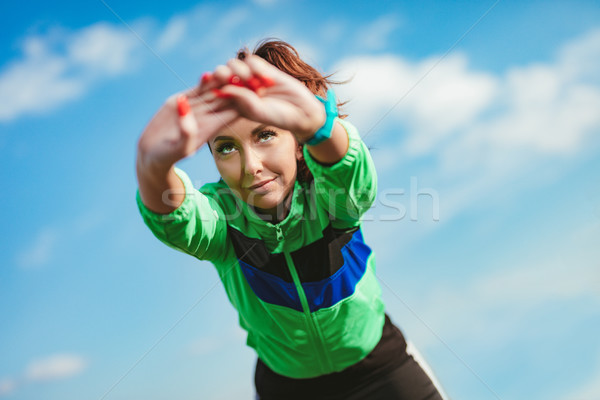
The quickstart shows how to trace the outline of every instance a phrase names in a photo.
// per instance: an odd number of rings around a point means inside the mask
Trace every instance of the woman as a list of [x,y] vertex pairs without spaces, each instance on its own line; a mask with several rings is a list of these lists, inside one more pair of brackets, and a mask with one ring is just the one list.
[[[404,337],[385,314],[379,286],[375,277],[375,256],[363,239],[359,218],[371,207],[376,195],[376,174],[368,151],[353,125],[338,117],[335,99],[328,87],[332,82],[301,60],[293,47],[281,41],[264,41],[251,55],[241,50],[238,57],[204,75],[198,87],[168,99],[142,133],[138,146],[137,169],[139,185],[138,204],[145,222],[160,240],[172,247],[215,265],[232,305],[238,310],[240,324],[248,333],[247,344],[258,352],[255,380],[259,399],[442,399],[432,382],[407,352]],[[176,162],[192,154],[207,143],[222,179],[195,190],[186,174],[174,166]]]

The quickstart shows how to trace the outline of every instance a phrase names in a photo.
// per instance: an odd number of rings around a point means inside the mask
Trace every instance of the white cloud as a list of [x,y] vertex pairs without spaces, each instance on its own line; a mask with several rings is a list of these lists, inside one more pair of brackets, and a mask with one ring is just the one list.
[[[439,336],[449,341],[462,340],[473,340],[480,344],[501,346],[519,335],[525,334],[522,325],[540,309],[576,299],[585,299],[588,303],[600,305],[600,275],[598,275],[599,257],[595,239],[600,235],[600,224],[595,222],[567,231],[553,237],[550,246],[547,240],[529,245],[526,254],[515,254],[493,263],[503,267],[467,282],[448,284],[434,288],[427,294],[421,294],[422,304],[419,314]],[[429,345],[440,344],[423,325],[416,327],[423,333],[417,337],[430,339]],[[491,270],[489,266],[482,266],[482,270]]]
[[17,379],[6,377],[0,379],[0,397],[9,396],[22,388],[35,383],[45,383],[72,378],[84,372],[89,364],[85,358],[79,355],[73,354],[58,354],[51,356],[31,361],[27,366],[22,376]]
[[320,32],[319,37],[326,43],[336,43],[343,39],[346,28],[346,21],[335,17],[330,19],[324,24],[319,28]]
[[98,208],[90,207],[87,212],[79,215],[68,221],[64,221],[60,226],[48,226],[39,228],[37,233],[31,235],[25,246],[17,250],[15,257],[15,261],[16,265],[22,268],[32,268],[41,267],[49,263],[52,259],[56,252],[56,248],[60,245],[60,241],[64,232],[69,232],[70,236],[80,238],[91,233],[103,224],[107,220],[107,216]]
[[26,114],[45,112],[58,108],[63,104],[81,97],[95,82],[108,77],[119,75],[130,69],[135,62],[134,51],[139,45],[131,33],[125,29],[104,23],[98,23],[70,33],[55,28],[44,35],[35,35],[25,38],[22,45],[23,55],[21,59],[12,61],[0,71],[0,121],[9,121]]
[[[581,64],[576,55],[600,53],[600,39],[589,40],[600,36],[593,34],[567,44],[554,64],[535,64],[511,69],[501,81],[501,93],[498,100],[483,114],[477,115],[469,127],[457,135],[434,155],[440,160],[439,177],[448,207],[448,215],[458,212],[474,202],[481,201],[485,193],[496,193],[498,188],[502,188],[503,193],[520,191],[524,185],[539,185],[566,171],[562,162],[587,150],[593,136],[600,134],[600,82],[596,83],[585,72],[564,66]],[[514,177],[534,170],[538,171],[538,181],[515,182]],[[591,57],[580,62],[587,65],[586,70],[590,68]],[[596,57],[597,62],[595,70],[600,70],[600,57]]]
[[294,40],[294,46],[298,52],[301,58],[308,63],[316,68],[319,68],[318,61],[321,57],[318,48],[312,44],[302,40],[302,39],[298,38],[297,40]]
[[251,15],[246,7],[241,6],[239,7],[232,8],[221,17],[214,28],[216,32],[222,33],[231,31],[243,24],[250,19]]
[[[542,185],[545,179],[518,183],[512,181],[515,176],[526,171],[542,169],[548,177],[564,173],[556,162],[545,170],[540,167],[558,159],[565,160],[580,154],[600,131],[600,80],[596,72],[600,69],[600,31],[594,31],[568,43],[560,49],[554,62],[515,66],[501,75],[472,70],[465,54],[451,54],[443,59],[434,58],[413,62],[395,55],[363,56],[343,60],[335,69],[354,75],[353,81],[338,90],[341,98],[350,101],[346,109],[368,143],[373,143],[380,174],[393,171],[399,167],[426,157],[433,158],[426,170],[418,170],[419,174],[428,175],[442,197],[443,221],[472,205],[485,199],[502,187],[503,194],[518,192],[525,185]],[[380,151],[381,138],[386,145]]]
[[79,97],[84,91],[84,83],[80,80],[65,76],[68,66],[64,59],[48,55],[43,58],[29,58],[11,65],[0,74],[0,121],[8,121],[16,118],[26,113],[38,112],[50,110],[65,102]]
[[467,133],[464,138],[472,142],[476,138],[469,138],[468,134],[482,136],[479,147],[488,146],[499,151],[522,149],[533,152],[537,155],[573,155],[583,148],[588,135],[599,132],[600,124],[600,87],[575,80],[567,80],[558,67],[545,65],[533,65],[514,69],[508,72],[504,85],[505,95],[503,99],[505,106],[504,110],[494,116],[475,125],[472,131]]
[[560,397],[563,400],[595,400],[600,399],[600,358],[599,356],[597,365],[595,370],[594,370],[588,375],[588,379],[583,384],[579,384],[572,392],[565,396]]
[[[442,138],[468,126],[478,114],[490,105],[497,91],[497,81],[491,75],[469,71],[466,56],[459,54],[454,54],[445,59],[432,69],[436,60],[432,58],[414,64],[395,55],[356,57],[343,61],[333,69],[352,73],[354,77],[348,85],[339,88],[340,98],[352,100],[348,106],[348,112],[365,135],[379,124],[404,123],[412,132],[402,152],[416,155],[431,151]],[[427,78],[419,81],[430,71]]]
[[600,29],[596,29],[591,31],[587,34],[569,43],[559,51],[559,55],[561,74],[567,78],[576,80],[581,79],[590,79],[600,84],[600,77],[598,74],[598,67],[600,64]]
[[[233,57],[238,46],[253,45],[252,41],[248,42],[241,39],[251,37],[252,33],[257,22],[248,6],[243,5],[229,8],[225,11],[214,5],[202,3],[190,10],[173,18],[179,20],[179,24],[186,25],[185,37],[181,37],[179,42],[181,50],[187,57],[195,62],[208,63],[211,68],[221,63],[225,63],[227,59]],[[233,43],[235,47],[226,46],[222,43]],[[277,26],[272,28],[277,31]],[[218,32],[218,40],[215,36]],[[251,27],[249,32],[247,27]]]
[[31,246],[22,250],[17,256],[16,262],[20,267],[27,268],[39,267],[47,263],[51,259],[53,252],[58,240],[58,234],[56,230],[49,228],[44,228],[39,231],[37,235],[33,240]]
[[3,378],[1,379],[0,380],[0,397],[8,396],[14,392],[17,386],[17,382],[13,379],[9,378]]
[[180,16],[176,16],[171,19],[159,37],[156,46],[158,51],[163,52],[168,51],[180,43],[185,36],[188,26],[188,22],[185,17]]
[[411,62],[396,55],[355,57],[342,61],[335,69],[355,74],[353,81],[339,90],[341,94],[352,101],[349,106],[353,119],[361,122],[364,134],[384,116],[383,124],[402,123],[409,131],[409,137],[402,145],[402,152],[413,156],[438,150],[439,139],[452,134],[471,142],[471,135],[481,136],[482,146],[526,147],[539,152],[570,153],[581,148],[586,137],[600,127],[600,89],[589,72],[600,70],[600,30],[587,35],[564,46],[554,64],[534,64],[512,68],[503,76],[469,70],[467,56],[460,54],[451,54],[436,65],[437,59],[433,58],[418,62]]
[[600,71],[600,31],[595,31],[563,46],[555,64],[536,64],[510,69],[505,78],[505,91],[504,100],[507,108],[499,115],[483,123],[482,129],[488,132],[493,144],[522,147],[542,153],[569,154],[575,153],[583,147],[587,135],[600,131],[600,81],[591,78],[590,71]]
[[380,50],[386,48],[389,37],[401,24],[400,19],[394,15],[389,14],[380,17],[367,25],[357,30],[356,34],[355,45],[359,48],[363,48],[367,50]]
[[137,39],[128,31],[120,27],[115,27],[105,23],[97,23],[81,30],[68,39],[67,59],[75,65],[83,67],[87,74],[109,75],[108,76],[122,73],[128,70],[133,62],[132,53],[138,45]]
[[58,354],[47,358],[36,360],[30,363],[27,368],[25,374],[26,379],[31,382],[40,382],[51,381],[69,378],[81,374],[87,367],[88,363],[82,356],[71,354]]

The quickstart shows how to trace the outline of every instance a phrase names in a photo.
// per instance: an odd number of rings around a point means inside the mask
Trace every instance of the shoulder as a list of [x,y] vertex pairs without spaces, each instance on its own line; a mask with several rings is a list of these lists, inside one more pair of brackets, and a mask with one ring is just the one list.
[[224,211],[227,216],[231,210],[239,209],[239,205],[238,202],[240,201],[222,179],[218,181],[205,184],[198,190],[212,202],[220,207]]
[[205,184],[199,189],[200,192],[207,196],[211,197],[215,197],[222,194],[226,191],[231,192],[228,187],[222,179],[218,181]]

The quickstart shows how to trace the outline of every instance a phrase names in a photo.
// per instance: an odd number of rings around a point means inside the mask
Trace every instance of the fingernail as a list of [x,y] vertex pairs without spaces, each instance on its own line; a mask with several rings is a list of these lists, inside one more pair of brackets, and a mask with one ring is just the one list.
[[262,83],[264,87],[270,87],[274,85],[275,83],[272,79],[266,76],[259,75],[258,77]]
[[201,83],[204,83],[202,84],[209,82],[212,78],[212,74],[210,72],[206,72],[202,75],[201,79]]
[[245,82],[247,87],[255,92],[260,88],[263,86],[263,85],[259,79],[253,76]]
[[177,99],[177,108],[179,116],[182,117],[188,114],[190,110],[190,107],[187,96],[183,95],[180,95]]
[[242,87],[244,84],[239,76],[235,75],[232,75],[229,80],[229,83],[233,85]]
[[212,92],[216,97],[225,99],[233,97],[232,96],[232,95],[228,93],[226,93],[219,89],[212,89]]

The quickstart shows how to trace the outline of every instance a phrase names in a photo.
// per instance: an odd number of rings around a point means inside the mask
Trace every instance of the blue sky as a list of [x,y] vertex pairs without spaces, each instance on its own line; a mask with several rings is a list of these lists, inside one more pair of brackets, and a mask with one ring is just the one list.
[[[3,183],[0,258],[0,399],[251,399],[254,355],[244,344],[244,335],[210,264],[179,254],[158,242],[144,226],[135,206],[135,143],[144,126],[167,96],[195,83],[200,75],[233,56],[238,48],[274,35],[292,43],[310,63],[351,82],[336,89],[340,98],[350,100],[345,110],[370,147],[379,173],[379,197],[364,221],[365,234],[377,255],[378,273],[389,314],[425,357],[452,399],[600,400],[600,249],[600,74],[600,5],[592,1],[327,2],[262,0],[253,2],[104,3],[40,2],[2,5],[0,64],[0,176]],[[206,150],[180,164],[198,186],[219,177]]]

